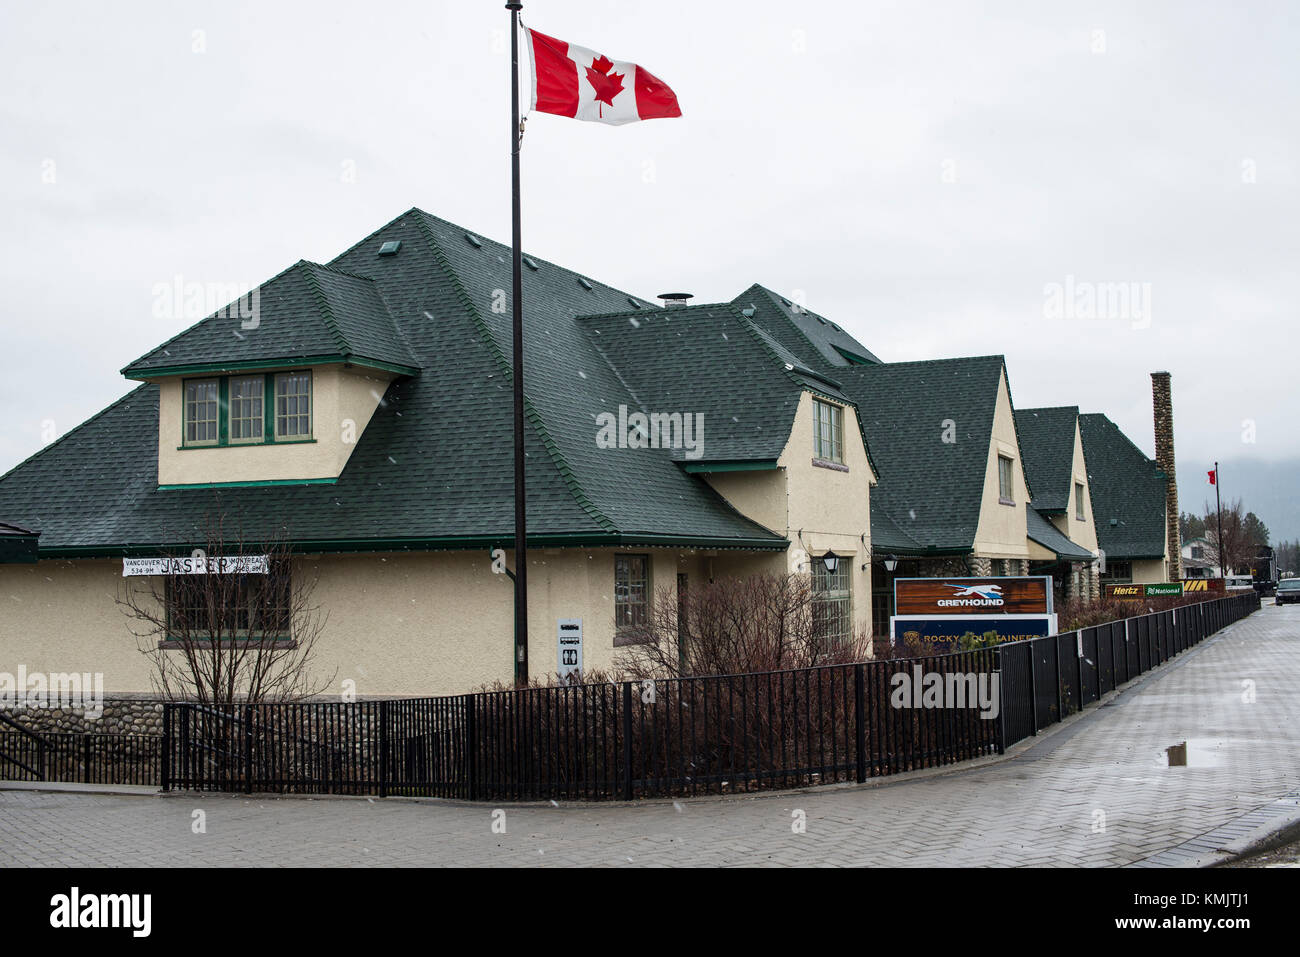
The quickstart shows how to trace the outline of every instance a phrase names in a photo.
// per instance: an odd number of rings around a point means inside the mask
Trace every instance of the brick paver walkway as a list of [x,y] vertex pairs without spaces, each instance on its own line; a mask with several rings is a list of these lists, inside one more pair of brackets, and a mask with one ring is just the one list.
[[[1270,605],[1180,658],[1076,723],[1038,742],[1014,759],[955,773],[880,784],[745,797],[602,805],[504,806],[506,834],[493,833],[492,806],[391,800],[250,798],[202,794],[137,796],[0,791],[0,865],[535,865],[657,866],[670,865],[1034,865],[1085,866],[1133,864],[1194,841],[1208,832],[1243,831],[1258,820],[1242,816],[1300,789],[1300,608]],[[1164,748],[1188,741],[1188,767],[1165,767]],[[206,834],[191,833],[195,810],[206,815]],[[791,830],[796,810],[806,814],[806,833]]]

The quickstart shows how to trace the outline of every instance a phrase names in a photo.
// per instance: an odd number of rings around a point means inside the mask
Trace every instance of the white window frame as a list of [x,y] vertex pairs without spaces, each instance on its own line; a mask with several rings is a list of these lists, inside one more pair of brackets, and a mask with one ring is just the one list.
[[830,402],[814,398],[813,406],[814,458],[834,464],[843,464],[843,425],[844,411],[843,407]]
[[[220,377],[186,379],[182,381],[182,426],[183,446],[217,446],[220,441],[221,410],[220,405]],[[200,405],[207,406],[210,402],[215,413],[211,419],[196,420],[192,417],[194,409]],[[210,386],[213,391],[211,399],[190,399],[190,389],[197,386]],[[191,427],[210,423],[213,431],[211,438],[191,438]]]
[[[231,376],[228,380],[228,398],[227,402],[228,428],[227,442],[231,445],[265,443],[265,376],[261,374],[245,376]],[[235,385],[240,382],[256,382],[254,394],[247,397],[237,398],[235,394]],[[236,437],[236,422],[246,422],[255,421],[254,435],[245,437]],[[244,402],[254,403],[258,411],[256,415],[241,416],[237,414],[238,404]]]
[[[274,380],[274,438],[276,442],[306,441],[311,439],[313,434],[313,379],[310,369],[297,371],[277,373]],[[281,383],[293,377],[303,377],[306,383],[306,391],[289,394],[281,394]],[[304,432],[287,433],[281,430],[281,418],[302,418],[305,414],[306,428]],[[298,411],[281,413],[281,400],[290,398],[305,399],[307,412]]]
[[[998,453],[999,504],[1014,505],[1014,459],[1004,454]],[[1003,462],[1006,462],[1005,475],[1005,482],[1003,472]]]

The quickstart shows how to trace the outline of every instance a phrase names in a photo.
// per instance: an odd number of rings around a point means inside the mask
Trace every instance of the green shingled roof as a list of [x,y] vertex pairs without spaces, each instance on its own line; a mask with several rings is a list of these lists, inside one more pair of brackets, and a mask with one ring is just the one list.
[[259,287],[252,295],[187,329],[121,370],[129,378],[144,379],[189,372],[227,370],[291,364],[318,364],[329,361],[346,362],[413,374],[420,366],[403,339],[373,280],[302,260]]
[[1073,459],[1078,408],[1072,406],[1016,410],[1015,420],[1023,458],[1023,465],[1027,478],[1035,492],[1033,504],[1038,511],[1053,513],[1067,511],[1073,487]]
[[1089,551],[1071,540],[1053,525],[1031,505],[1026,505],[1027,525],[1027,537],[1054,552],[1062,561],[1091,561],[1094,557]]
[[[134,374],[150,376],[173,361],[227,363],[279,353],[296,359],[339,344],[399,347],[420,374],[396,379],[389,387],[336,484],[160,491],[157,486],[158,387],[146,383],[0,478],[0,516],[40,531],[41,554],[112,554],[199,541],[204,513],[216,505],[239,517],[250,538],[285,528],[294,541],[312,550],[461,547],[509,543],[513,530],[510,314],[501,310],[501,291],[511,288],[509,249],[416,209],[411,209],[323,267],[301,262],[263,288],[261,345],[244,347],[227,324],[197,325],[128,368]],[[620,544],[785,549],[787,541],[740,514],[697,476],[686,473],[667,450],[598,448],[596,415],[637,403],[625,377],[596,349],[578,316],[639,307],[658,317],[652,304],[531,256],[524,273],[529,538],[540,544]],[[770,421],[771,412],[757,408],[766,394],[760,388],[749,401],[753,421]],[[386,241],[401,241],[397,255],[377,255]],[[711,365],[706,349],[697,358],[703,372]],[[384,314],[391,318],[395,333],[387,337]],[[304,328],[289,331],[294,316]]]
[[[972,548],[979,519],[999,384],[1004,370],[1003,356],[989,356],[913,362],[847,366],[836,370],[845,391],[858,405],[880,481],[871,493],[873,549],[901,552],[911,542],[926,550],[958,551]],[[954,423],[957,442],[943,442],[946,419]]]
[[1131,442],[1108,417],[1102,414],[1084,414],[1079,416],[1079,425],[1088,472],[1089,488],[1099,545],[1109,559],[1162,559],[1165,549],[1166,479],[1155,463]]
[[830,369],[864,363],[880,363],[878,358],[838,325],[757,284],[755,284],[731,301],[735,306],[751,313],[753,322],[801,360],[804,365],[816,364]]

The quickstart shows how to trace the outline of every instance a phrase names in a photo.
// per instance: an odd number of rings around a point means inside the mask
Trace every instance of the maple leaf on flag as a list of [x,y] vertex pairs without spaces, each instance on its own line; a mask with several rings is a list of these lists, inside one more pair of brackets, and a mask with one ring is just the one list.
[[[602,54],[593,59],[591,66],[586,68],[587,79],[595,91],[595,99],[603,104],[613,106],[613,99],[624,90],[622,82],[625,75],[611,72],[615,64]],[[603,105],[599,110],[603,116]]]

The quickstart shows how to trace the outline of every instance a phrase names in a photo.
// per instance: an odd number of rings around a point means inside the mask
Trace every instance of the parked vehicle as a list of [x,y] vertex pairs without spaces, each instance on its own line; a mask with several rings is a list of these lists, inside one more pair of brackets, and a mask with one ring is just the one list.
[[1250,576],[1244,575],[1233,575],[1225,577],[1225,590],[1230,593],[1254,590],[1254,585],[1253,580]]
[[1279,582],[1276,589],[1275,604],[1280,605],[1287,603],[1300,603],[1300,578],[1288,578]]
[[1278,586],[1278,573],[1275,552],[1272,547],[1265,545],[1257,546],[1257,554],[1251,561],[1251,574],[1254,588],[1260,593],[1261,597],[1266,597],[1275,593]]

